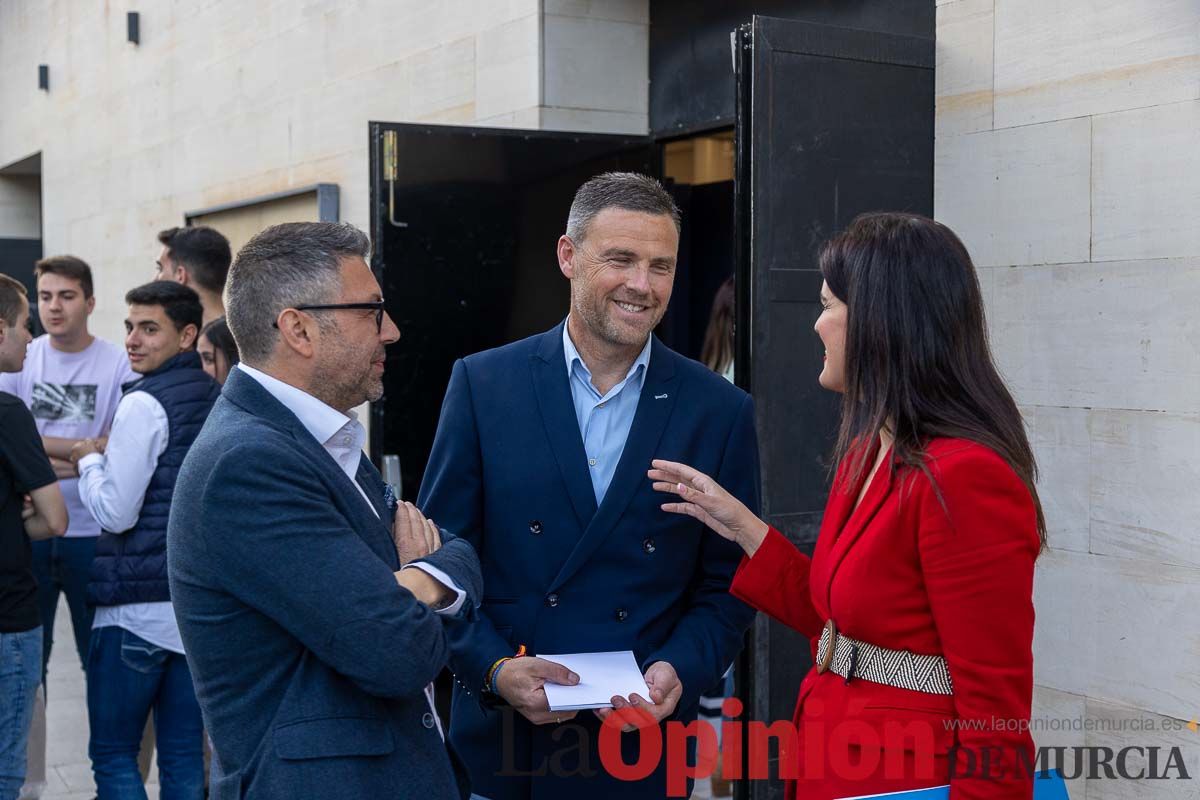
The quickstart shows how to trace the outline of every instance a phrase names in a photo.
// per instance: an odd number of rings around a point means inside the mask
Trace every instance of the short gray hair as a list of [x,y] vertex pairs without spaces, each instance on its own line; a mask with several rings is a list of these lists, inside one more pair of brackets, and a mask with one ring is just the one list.
[[568,217],[566,235],[577,243],[583,241],[592,220],[607,207],[650,214],[670,216],[678,233],[681,229],[681,212],[671,196],[658,180],[644,174],[628,172],[606,172],[589,179],[576,192]]
[[329,303],[335,300],[341,289],[341,259],[348,257],[367,257],[370,250],[369,238],[361,231],[348,223],[284,223],[267,228],[254,236],[238,253],[230,269],[225,291],[225,301],[227,322],[243,360],[252,365],[263,363],[270,358],[280,334],[272,325],[284,309],[304,305]]

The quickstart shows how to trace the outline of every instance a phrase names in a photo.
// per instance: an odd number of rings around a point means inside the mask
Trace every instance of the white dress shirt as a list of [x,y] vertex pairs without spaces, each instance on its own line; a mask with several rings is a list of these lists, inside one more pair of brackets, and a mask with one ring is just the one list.
[[[135,391],[123,396],[117,407],[104,454],[93,453],[81,458],[78,464],[80,476],[78,487],[81,500],[95,520],[107,531],[119,535],[131,529],[137,523],[147,490],[161,456],[167,447],[169,436],[168,418],[161,404],[146,392]],[[92,628],[118,626],[157,646],[182,655],[184,650],[171,601],[160,601],[97,607]]]

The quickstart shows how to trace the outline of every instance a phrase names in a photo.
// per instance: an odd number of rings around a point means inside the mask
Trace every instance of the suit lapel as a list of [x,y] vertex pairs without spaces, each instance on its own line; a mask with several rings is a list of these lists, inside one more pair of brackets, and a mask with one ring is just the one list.
[[[554,580],[551,589],[557,589],[592,556],[611,532],[637,491],[650,486],[646,473],[656,453],[677,398],[678,379],[674,362],[676,356],[655,338],[652,345],[649,365],[633,422],[615,473],[601,504],[585,529],[584,535]],[[595,497],[585,471],[589,496]],[[581,466],[585,457],[581,445],[579,449]],[[577,421],[573,427],[578,432]]]
[[[859,506],[854,509],[854,503],[862,487],[860,483],[853,487],[851,491],[844,495],[845,501],[841,511],[842,520],[839,532],[832,544],[831,552],[830,585],[838,568],[854,544],[868,526],[891,491],[894,474],[894,466],[888,462],[893,458],[889,452],[868,487]],[[877,445],[868,456],[867,464],[872,464],[878,453]]]
[[362,487],[373,507],[378,513],[380,521],[388,521],[390,512],[386,505],[384,494],[385,490],[382,478],[370,460],[363,454],[360,459],[357,471],[356,480]]
[[384,484],[382,478],[373,464],[364,454],[360,458],[356,479],[363,489],[369,501],[379,515],[376,519],[373,515],[368,515],[367,530],[375,533],[363,537],[395,570],[400,567],[392,535],[392,513],[386,504],[384,496]]
[[587,469],[585,452],[571,394],[562,341],[562,324],[544,335],[538,352],[530,359],[535,395],[545,430],[581,529],[587,528],[596,513],[595,495]]
[[[342,470],[333,458],[298,421],[292,431],[297,443],[309,453],[309,458],[325,465],[331,472],[336,492],[345,499],[345,505],[348,510],[348,520],[356,533],[382,558],[390,564],[396,557],[389,527],[385,527],[386,511],[377,518],[363,500],[358,487]],[[372,498],[377,494],[382,498],[382,487],[377,492],[372,490],[368,474],[365,479],[363,462],[367,459],[361,457],[357,477],[369,501],[378,508],[378,501]]]
[[[308,460],[323,467],[330,472],[337,492],[346,498],[349,511],[348,520],[355,531],[378,555],[390,564],[397,560],[389,529],[384,522],[388,516],[385,512],[377,519],[363,502],[357,488],[322,445],[316,441],[295,415],[249,375],[236,369],[231,371],[222,392],[225,397],[249,413],[289,432]],[[370,462],[364,456],[360,461],[358,473],[360,481],[370,480],[372,472],[380,480]],[[379,500],[370,500],[378,507],[383,491],[381,481],[377,492],[371,490],[369,482],[363,485],[369,499],[379,494]]]

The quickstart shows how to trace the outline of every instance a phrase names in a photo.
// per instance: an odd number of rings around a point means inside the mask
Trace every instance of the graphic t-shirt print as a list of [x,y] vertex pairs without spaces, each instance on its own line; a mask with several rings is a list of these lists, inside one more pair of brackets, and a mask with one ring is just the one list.
[[96,384],[60,384],[41,382],[35,382],[33,386],[31,410],[34,417],[38,419],[68,422],[92,422],[95,418],[98,387]]

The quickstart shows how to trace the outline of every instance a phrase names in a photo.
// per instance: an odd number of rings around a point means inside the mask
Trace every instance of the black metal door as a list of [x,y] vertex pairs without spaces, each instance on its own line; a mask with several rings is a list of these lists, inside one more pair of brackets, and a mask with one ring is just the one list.
[[568,311],[569,286],[558,270],[555,251],[575,189],[588,178],[606,170],[634,170],[657,175],[658,167],[650,139],[640,137],[372,122],[370,126],[373,268],[383,288],[389,311],[403,337],[389,349],[383,401],[373,404],[371,450],[377,461],[382,454],[398,454],[404,498],[415,499],[431,446],[444,393],[454,359],[544,331],[562,319]]
[[[807,553],[813,549],[827,495],[827,462],[837,422],[838,397],[818,387],[823,349],[812,328],[819,311],[820,275],[815,261],[821,244],[862,211],[908,210],[932,214],[934,40],[757,16],[735,33],[737,96],[735,226],[739,320],[737,365],[738,382],[756,397],[762,466],[764,516]],[[807,640],[760,614],[742,662],[740,688],[750,720],[790,719],[800,680],[812,664]],[[782,784],[774,780],[741,786],[742,798],[782,798]]]

